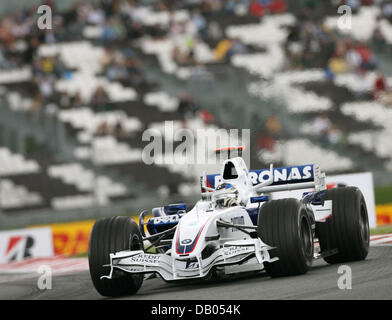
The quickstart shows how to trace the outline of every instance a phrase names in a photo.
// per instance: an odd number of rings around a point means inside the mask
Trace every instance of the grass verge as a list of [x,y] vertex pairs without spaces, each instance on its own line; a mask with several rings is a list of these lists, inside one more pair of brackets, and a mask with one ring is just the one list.
[[385,186],[381,187],[376,187],[375,190],[375,201],[377,205],[382,204],[392,203],[392,186]]
[[377,227],[373,229],[370,230],[371,235],[376,235],[387,234],[392,233],[392,225],[386,225],[388,226],[383,226]]

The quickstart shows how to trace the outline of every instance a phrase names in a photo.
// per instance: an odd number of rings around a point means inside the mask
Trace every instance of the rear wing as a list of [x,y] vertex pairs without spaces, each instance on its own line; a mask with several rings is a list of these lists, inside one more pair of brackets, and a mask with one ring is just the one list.
[[[257,192],[269,192],[290,190],[301,189],[314,188],[318,191],[326,189],[325,177],[325,173],[321,173],[319,165],[313,164],[308,165],[296,166],[287,167],[274,168],[257,170],[249,170],[249,176],[255,189],[257,189],[257,185],[261,185]],[[201,177],[202,194],[203,193],[214,188],[223,182],[220,174],[211,174]]]

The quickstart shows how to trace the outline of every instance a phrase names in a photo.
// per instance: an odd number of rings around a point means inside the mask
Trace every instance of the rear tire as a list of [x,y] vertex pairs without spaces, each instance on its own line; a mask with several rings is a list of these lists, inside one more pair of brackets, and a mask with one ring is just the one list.
[[113,274],[113,279],[101,279],[101,276],[108,275],[110,271],[110,267],[102,267],[110,262],[109,254],[129,249],[136,250],[142,250],[142,237],[139,229],[135,221],[128,217],[121,216],[115,217],[100,219],[94,225],[90,235],[88,255],[90,273],[92,281],[96,289],[101,295],[110,297],[134,294],[138,291],[142,284],[143,278],[142,274],[133,275],[120,271],[115,270]]
[[324,200],[332,200],[332,217],[328,218],[326,222],[320,222],[316,224],[316,233],[319,239],[321,251],[326,251],[334,249],[338,249],[338,253],[334,255],[325,257],[325,261],[332,264],[339,263],[364,260],[368,254],[370,237],[368,217],[366,204],[363,196],[360,190],[355,187],[340,187],[328,190],[326,190]]
[[269,251],[271,257],[278,257],[280,260],[270,263],[265,263],[265,268],[268,274],[272,277],[305,274],[312,265],[314,248],[313,241],[313,234],[311,222],[308,214],[304,206],[297,199],[283,199],[281,200],[275,200],[267,202],[261,206],[258,218],[258,234],[262,241],[271,246],[277,248]]

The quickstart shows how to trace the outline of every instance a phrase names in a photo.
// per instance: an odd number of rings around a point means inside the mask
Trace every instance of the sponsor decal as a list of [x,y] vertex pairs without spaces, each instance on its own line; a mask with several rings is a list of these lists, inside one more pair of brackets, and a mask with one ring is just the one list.
[[154,264],[158,264],[160,259],[160,257],[159,255],[151,254],[138,254],[138,255],[130,257],[130,260],[133,262],[143,263]]
[[[274,185],[289,183],[303,182],[308,181],[313,181],[313,165],[305,165],[305,166],[278,168],[274,169]],[[270,177],[270,170],[256,170],[254,171],[250,171],[249,175],[254,185],[267,181]]]
[[53,250],[52,237],[50,228],[39,228],[35,229],[23,229],[10,231],[0,232],[0,263],[6,263],[25,260],[23,259],[38,257],[49,257],[53,255]]
[[53,224],[51,226],[53,237],[54,253],[60,255],[66,255],[70,256],[85,253],[88,251],[90,233],[92,229],[94,221],[86,221],[67,223]]
[[184,239],[186,240],[182,240],[181,243],[181,244],[186,245],[191,243],[193,241],[190,239]]
[[[254,247],[238,246],[229,246],[231,247],[226,247],[223,252],[223,253],[226,258],[229,257],[245,253],[249,252],[254,250]],[[253,250],[250,250],[251,249]]]
[[183,215],[184,214],[173,214],[175,215],[164,216],[152,218],[150,218],[148,222],[150,222],[153,224],[158,224],[173,223],[178,222]]
[[[314,181],[314,171],[318,168],[313,165],[304,165],[302,166],[287,167],[277,168],[274,169],[274,181],[272,185],[276,185],[292,183],[296,183],[309,182]],[[259,170],[253,170],[249,171],[249,176],[252,181],[253,185],[256,185],[263,182],[268,180],[270,177],[270,173],[269,169],[263,169]],[[222,177],[218,174],[213,175],[207,175],[207,186],[214,188],[222,183]]]
[[35,241],[33,237],[28,235],[24,235],[26,236],[16,236],[10,237],[8,243],[7,248],[5,254],[6,259],[10,262],[23,259],[32,257],[32,255],[31,251]]
[[186,265],[186,269],[195,269],[199,268],[199,263],[197,261],[193,261],[187,260]]

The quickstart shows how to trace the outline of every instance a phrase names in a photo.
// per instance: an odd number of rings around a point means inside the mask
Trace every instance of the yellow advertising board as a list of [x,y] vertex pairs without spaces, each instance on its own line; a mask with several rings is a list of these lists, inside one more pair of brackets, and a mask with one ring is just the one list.
[[[88,252],[89,241],[90,233],[94,224],[95,220],[89,220],[85,221],[81,221],[63,223],[59,223],[48,225],[51,229],[53,238],[53,246],[55,255],[66,255],[70,256],[79,254],[83,254]],[[132,218],[138,223],[136,216]]]
[[94,223],[93,219],[89,221],[85,221],[66,223],[52,224],[51,226],[53,238],[54,253],[57,255],[59,254],[64,255],[72,255],[84,253],[88,252],[88,246],[90,233],[92,229]]
[[376,208],[377,226],[387,225],[391,225],[392,223],[392,203],[388,204],[382,205],[377,205]]

